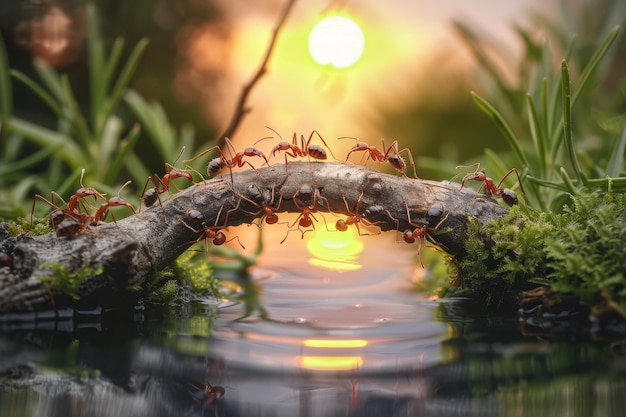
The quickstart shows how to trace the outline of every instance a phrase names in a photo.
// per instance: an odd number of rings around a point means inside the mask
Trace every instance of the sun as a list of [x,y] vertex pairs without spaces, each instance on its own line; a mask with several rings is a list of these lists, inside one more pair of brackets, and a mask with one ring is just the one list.
[[325,66],[330,65],[336,68],[346,68],[356,63],[363,53],[365,45],[365,41],[363,33],[360,27],[352,20],[343,16],[331,16],[323,19],[314,26],[309,34],[308,45],[310,53],[314,60],[319,64]]

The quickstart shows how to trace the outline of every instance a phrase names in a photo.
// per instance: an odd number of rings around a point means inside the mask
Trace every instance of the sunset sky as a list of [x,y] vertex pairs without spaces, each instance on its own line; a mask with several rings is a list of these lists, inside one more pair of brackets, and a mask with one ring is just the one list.
[[[282,31],[269,65],[269,71],[254,88],[249,100],[253,110],[246,118],[234,139],[238,148],[272,133],[263,127],[268,124],[289,140],[294,132],[307,135],[315,128],[325,137],[358,136],[378,144],[383,132],[374,132],[362,120],[376,105],[401,106],[408,87],[420,82],[420,71],[432,54],[449,53],[448,66],[468,67],[470,56],[452,32],[451,19],[460,19],[484,30],[505,45],[509,45],[513,59],[520,45],[516,42],[512,24],[521,22],[528,8],[537,6],[538,1],[524,0],[497,2],[484,0],[468,3],[460,0],[440,2],[398,0],[384,4],[374,1],[297,2]],[[222,5],[233,20],[234,28],[229,47],[229,75],[219,89],[217,104],[214,97],[206,108],[207,117],[223,128],[230,117],[242,87],[256,70],[266,49],[272,30],[285,2],[267,1],[254,3],[228,0]],[[321,18],[334,14],[350,17],[362,28],[365,39],[365,48],[362,57],[353,65],[344,69],[325,68],[314,61],[309,52],[307,42],[310,31]],[[211,58],[202,56],[200,47],[193,50],[199,62]],[[385,103],[372,103],[373,97],[383,97]],[[350,141],[343,141],[346,147],[353,145]]]

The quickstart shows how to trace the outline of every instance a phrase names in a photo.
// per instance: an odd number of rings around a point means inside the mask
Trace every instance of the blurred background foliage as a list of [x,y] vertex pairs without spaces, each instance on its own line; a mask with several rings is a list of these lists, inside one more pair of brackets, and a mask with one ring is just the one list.
[[[196,100],[175,94],[173,84],[184,82],[176,71],[188,64],[181,42],[195,28],[211,22],[213,36],[226,39],[234,34],[219,2],[159,0],[122,1],[34,0],[0,3],[0,28],[5,47],[0,52],[0,102],[2,118],[0,168],[0,217],[28,216],[34,192],[48,196],[53,189],[65,197],[77,187],[81,168],[86,168],[85,184],[114,196],[126,179],[134,182],[123,191],[123,197],[138,205],[140,191],[150,173],[164,174],[163,163],[172,163],[184,146],[186,158],[212,144],[218,128],[206,116]],[[605,179],[622,175],[624,128],[624,39],[616,34],[601,57],[593,57],[614,28],[626,18],[622,1],[559,1],[553,13],[531,12],[513,28],[523,46],[522,56],[515,58],[488,28],[476,28],[461,20],[452,26],[473,57],[474,65],[461,67],[448,65],[453,52],[445,49],[425,60],[412,85],[410,79],[400,106],[387,106],[385,97],[368,97],[378,105],[359,116],[390,138],[399,138],[413,150],[421,177],[445,180],[460,172],[454,167],[479,162],[496,181],[512,166],[521,171],[531,206],[540,209],[557,209],[569,193],[579,188],[559,127],[563,116],[561,58],[566,58],[576,98],[572,110],[572,136],[585,179],[600,180],[594,185],[619,191],[622,183]],[[225,70],[215,66],[200,72],[205,91],[220,91]],[[511,148],[511,141],[483,110],[489,104],[509,128],[521,151]],[[70,19],[52,30],[45,25],[54,17]],[[538,163],[538,141],[552,147]],[[227,58],[228,51],[215,49],[216,62]],[[517,188],[513,175],[506,186]],[[591,72],[584,73],[589,62],[595,63]],[[251,71],[258,62],[250,62]]]

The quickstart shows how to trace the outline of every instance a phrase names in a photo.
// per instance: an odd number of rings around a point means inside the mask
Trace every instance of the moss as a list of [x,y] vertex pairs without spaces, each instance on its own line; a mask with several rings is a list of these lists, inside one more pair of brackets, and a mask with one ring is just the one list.
[[168,304],[176,301],[179,296],[182,289],[190,289],[193,294],[197,296],[214,296],[219,293],[221,285],[219,280],[214,277],[211,262],[207,260],[203,253],[188,251],[182,255],[171,265],[158,273],[149,289],[147,298],[151,301],[164,304]]
[[[6,222],[8,225],[8,231],[11,237],[16,237],[23,234],[28,234],[36,236],[43,235],[53,232],[54,230],[49,226],[47,218],[43,219],[34,219],[32,223],[24,217],[20,217],[15,220],[13,220]],[[6,221],[0,217],[0,222],[4,222]]]
[[541,285],[546,286],[555,293],[576,295],[585,303],[592,304],[609,300],[622,308],[626,307],[626,281],[624,274],[626,263],[626,196],[614,194],[588,193],[572,196],[571,202],[558,214],[541,213],[531,217],[518,207],[514,207],[507,216],[482,227],[471,221],[469,237],[466,244],[467,256],[458,263],[460,280],[458,284],[465,293],[491,307],[513,304],[519,292]]
[[80,300],[80,294],[79,289],[86,279],[103,273],[103,265],[92,266],[88,264],[82,267],[75,269],[71,269],[65,266],[50,262],[41,264],[41,268],[50,270],[51,274],[42,275],[40,274],[35,276],[50,287],[51,290],[60,292],[76,300]]

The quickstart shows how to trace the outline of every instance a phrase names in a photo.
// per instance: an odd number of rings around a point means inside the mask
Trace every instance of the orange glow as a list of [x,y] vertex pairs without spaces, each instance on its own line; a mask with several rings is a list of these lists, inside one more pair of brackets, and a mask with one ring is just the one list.
[[352,271],[361,269],[363,265],[359,263],[359,255],[364,250],[364,245],[353,227],[344,232],[328,231],[322,228],[315,230],[312,238],[307,243],[307,249],[312,256],[309,260],[309,264],[315,266],[335,271]]
[[70,16],[59,6],[52,4],[41,15],[18,23],[15,30],[17,41],[21,44],[29,48],[33,56],[44,61],[50,66],[57,67],[70,64],[76,60],[80,53],[80,47],[85,35],[84,22],[82,16],[83,8],[74,9],[74,16]]
[[320,339],[308,339],[304,341],[304,346],[310,347],[323,348],[353,348],[364,347],[368,345],[368,341],[360,339],[348,340],[342,340]]
[[324,371],[333,371],[352,370],[360,367],[363,363],[363,359],[359,356],[302,356],[297,358],[297,362],[301,368]]

